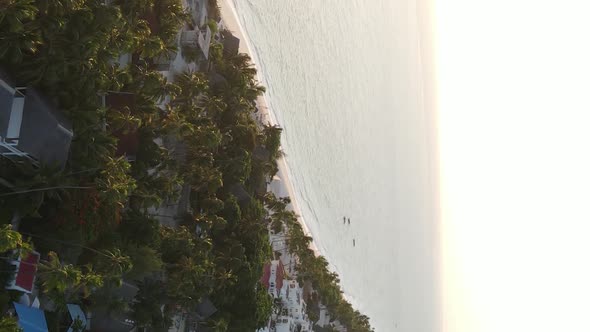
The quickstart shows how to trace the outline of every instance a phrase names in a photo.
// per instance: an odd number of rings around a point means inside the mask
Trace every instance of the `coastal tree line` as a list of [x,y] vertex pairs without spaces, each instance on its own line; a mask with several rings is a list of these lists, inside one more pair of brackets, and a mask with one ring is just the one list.
[[[255,99],[265,91],[256,80],[256,71],[245,54],[224,54],[222,46],[214,42],[211,46],[209,70],[204,72],[184,72],[170,82],[155,69],[154,60],[177,52],[176,35],[184,24],[194,24],[179,0],[7,0],[0,2],[0,67],[20,85],[35,87],[71,121],[75,135],[65,168],[35,167],[3,161],[0,168],[0,179],[12,184],[1,188],[0,211],[3,222],[8,222],[16,212],[21,218],[18,235],[5,228],[0,241],[2,251],[31,246],[42,254],[38,285],[43,295],[55,302],[56,312],[47,317],[53,330],[66,312],[65,303],[78,303],[94,311],[129,314],[139,326],[154,331],[167,331],[174,313],[183,312],[190,317],[195,307],[205,298],[211,299],[219,311],[202,323],[221,331],[253,330],[265,325],[272,311],[273,302],[259,283],[264,264],[272,258],[268,228],[283,223],[289,228],[289,248],[301,259],[298,267],[302,279],[311,281],[320,296],[317,300],[327,305],[333,315],[352,331],[371,331],[368,319],[343,300],[337,276],[329,271],[326,261],[309,250],[309,242],[293,214],[266,192],[266,184],[278,171],[276,160],[280,157],[280,127],[259,125],[252,117],[256,110]],[[162,226],[155,217],[153,208],[179,199],[181,188],[190,190],[187,212]],[[129,133],[137,136],[140,146],[132,163],[117,152],[118,140]],[[133,103],[124,107],[103,106],[104,96],[118,93],[133,95]],[[133,283],[140,289],[131,304],[116,295],[123,282]],[[12,292],[0,291],[0,305],[4,307],[19,295]],[[127,66],[120,66],[117,60],[121,54],[130,54],[134,60]],[[0,261],[5,267],[0,281],[5,283],[10,275],[6,261]],[[159,106],[166,97],[169,101],[164,109]],[[3,319],[0,324],[13,324],[7,319]],[[213,15],[219,14],[213,1]]]
[[307,314],[315,322],[318,318],[320,303],[326,306],[332,321],[337,320],[350,331],[372,331],[368,317],[353,308],[349,302],[345,300],[342,290],[339,285],[340,281],[337,273],[330,271],[328,261],[322,256],[318,256],[310,246],[313,239],[305,233],[295,213],[287,208],[290,202],[289,198],[278,198],[271,193],[267,193],[265,200],[271,216],[271,227],[276,233],[284,232],[289,253],[297,257],[296,269],[298,282],[303,285],[309,282],[314,290],[310,299],[308,299]]

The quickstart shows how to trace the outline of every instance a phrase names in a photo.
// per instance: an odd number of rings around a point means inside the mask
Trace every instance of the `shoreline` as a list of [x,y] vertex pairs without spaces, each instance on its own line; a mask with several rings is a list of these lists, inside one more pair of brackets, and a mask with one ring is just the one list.
[[[283,197],[287,196],[291,199],[290,209],[297,214],[299,223],[300,223],[305,234],[313,239],[310,244],[310,248],[315,252],[316,256],[321,254],[315,242],[315,238],[306,224],[298,204],[294,186],[290,179],[290,170],[284,156],[277,160],[278,172],[273,179],[268,189],[278,197]],[[256,63],[256,59],[255,54],[250,46],[250,42],[245,31],[241,25],[235,8],[231,0],[220,0],[218,3],[220,10],[220,15],[224,25],[227,30],[231,31],[234,36],[240,39],[239,52],[244,53],[250,56],[252,63],[257,72],[257,78],[259,82],[263,82],[261,69]],[[257,98],[257,103],[259,115],[259,120],[263,123],[267,123],[271,125],[279,125],[274,113],[269,109],[265,94]]]

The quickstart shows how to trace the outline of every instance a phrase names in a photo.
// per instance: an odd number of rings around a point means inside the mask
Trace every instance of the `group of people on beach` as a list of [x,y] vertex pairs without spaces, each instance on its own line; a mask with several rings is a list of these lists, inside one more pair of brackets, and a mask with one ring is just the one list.
[[[349,226],[350,224],[350,218],[348,218],[345,216],[343,216],[343,224],[346,224],[348,221]],[[355,240],[353,237],[353,248],[355,245]]]

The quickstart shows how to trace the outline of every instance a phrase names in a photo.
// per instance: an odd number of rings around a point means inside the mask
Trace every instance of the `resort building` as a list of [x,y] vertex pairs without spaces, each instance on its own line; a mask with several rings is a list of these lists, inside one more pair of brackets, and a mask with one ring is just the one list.
[[208,15],[207,0],[187,0],[188,8],[193,22],[197,27],[201,27],[207,23]]
[[273,234],[271,230],[269,237],[271,243],[271,247],[276,258],[281,261],[284,267],[286,273],[291,277],[297,277],[297,272],[295,269],[298,261],[297,257],[291,254],[288,249],[287,237],[286,233],[282,232]]
[[303,326],[309,324],[309,320],[306,313],[306,309],[307,309],[305,301],[303,299],[303,289],[299,285],[299,283],[295,280],[286,280],[281,290],[281,298],[283,306],[282,314],[292,317],[294,322],[299,325]]
[[315,323],[320,327],[324,327],[330,325],[330,316],[328,310],[326,306],[320,303],[319,308],[319,318],[317,322]]
[[187,10],[191,15],[192,23],[183,29],[180,36],[180,44],[183,49],[189,48],[198,52],[199,58],[197,64],[199,68],[204,68],[209,58],[209,49],[214,36],[209,25],[208,5],[206,0],[187,0]]
[[279,298],[283,286],[284,270],[284,266],[280,260],[274,260],[264,266],[263,274],[261,278],[261,282],[267,289],[269,294],[274,298]]
[[[15,302],[13,302],[14,312],[16,315],[18,327],[24,332],[40,332],[51,331],[48,327],[46,316],[46,312],[37,307]],[[87,331],[88,323],[86,315],[80,306],[76,304],[66,304],[69,315],[62,316],[59,322],[60,327],[62,327],[61,331],[73,332],[76,331]]]
[[292,317],[286,316],[279,316],[274,323],[274,328],[271,324],[271,331],[276,332],[292,332],[296,331],[297,327]]
[[48,327],[44,311],[38,308],[32,307],[18,303],[13,303],[14,310],[16,314],[18,326],[23,332],[44,331],[48,331]]
[[91,326],[90,331],[99,332],[105,331],[114,332],[129,332],[135,330],[135,321],[133,320],[132,305],[139,290],[138,287],[130,283],[124,281],[121,287],[114,289],[111,293],[111,298],[122,303],[126,303],[127,307],[121,310],[112,311],[107,308],[98,308],[92,312],[92,317],[88,317]]
[[67,160],[73,133],[70,123],[34,89],[29,87],[15,87],[5,76],[0,73],[0,154],[13,160],[28,160],[35,165],[45,165],[63,168]]
[[235,37],[229,30],[223,30],[221,34],[223,46],[223,51],[225,55],[229,56],[238,55],[240,41],[239,38]]
[[15,267],[14,278],[7,284],[6,289],[20,291],[29,294],[33,291],[37,269],[40,259],[40,254],[34,251],[29,253],[23,258],[18,251],[14,253],[17,257],[9,263]]
[[183,31],[181,35],[181,45],[185,47],[190,47],[197,48],[201,51],[202,55],[207,60],[209,56],[209,46],[211,41],[212,33],[209,27],[205,26],[206,27],[202,29],[198,29]]

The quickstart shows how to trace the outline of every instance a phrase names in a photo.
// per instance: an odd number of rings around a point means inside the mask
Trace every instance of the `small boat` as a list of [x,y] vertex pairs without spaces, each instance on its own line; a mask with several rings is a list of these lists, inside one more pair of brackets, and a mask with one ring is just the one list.
[[348,223],[350,226],[350,218],[348,218]]
[[346,224],[346,218],[344,215],[343,220],[343,224]]
[[355,245],[355,239],[353,239],[353,248]]

